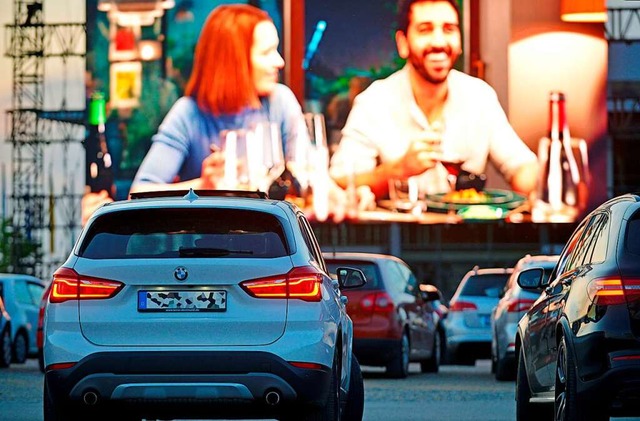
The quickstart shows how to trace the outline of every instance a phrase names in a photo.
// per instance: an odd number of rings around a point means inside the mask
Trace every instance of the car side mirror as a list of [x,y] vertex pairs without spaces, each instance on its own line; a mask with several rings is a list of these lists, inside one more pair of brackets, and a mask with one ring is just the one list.
[[339,267],[336,271],[338,281],[341,289],[350,289],[357,288],[361,287],[367,283],[366,278],[364,274],[360,269],[345,267]]
[[540,289],[543,281],[544,271],[542,268],[530,268],[525,270],[524,270],[518,274],[517,282],[520,287],[526,290],[533,290]]

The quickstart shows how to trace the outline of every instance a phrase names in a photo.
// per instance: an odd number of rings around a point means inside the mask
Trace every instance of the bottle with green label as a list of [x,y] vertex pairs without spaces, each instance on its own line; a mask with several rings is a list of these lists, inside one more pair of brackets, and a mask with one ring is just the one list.
[[105,126],[106,124],[106,100],[101,92],[96,91],[91,96],[88,109],[87,136],[85,140],[86,162],[86,180],[87,190],[94,192],[107,191],[111,198],[115,200],[115,189],[112,164],[112,159],[108,149]]

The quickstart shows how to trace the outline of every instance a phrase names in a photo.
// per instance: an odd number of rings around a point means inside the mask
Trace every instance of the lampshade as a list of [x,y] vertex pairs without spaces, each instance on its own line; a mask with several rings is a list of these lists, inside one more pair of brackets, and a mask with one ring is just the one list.
[[606,22],[607,16],[605,0],[561,0],[561,20],[568,22]]

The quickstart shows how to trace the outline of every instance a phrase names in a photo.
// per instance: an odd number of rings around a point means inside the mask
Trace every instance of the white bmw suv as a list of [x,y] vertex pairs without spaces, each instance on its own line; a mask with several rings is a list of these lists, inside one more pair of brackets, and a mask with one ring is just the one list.
[[352,323],[345,310],[346,297],[339,290],[364,285],[364,275],[358,269],[340,268],[337,282],[329,276],[319,247],[305,215],[295,206],[283,201],[271,200],[259,192],[188,192],[141,193],[131,200],[111,203],[97,210],[83,230],[68,260],[55,272],[44,321],[44,420],[139,420],[143,418],[244,418],[294,420],[361,421],[365,391],[359,365],[352,353]]

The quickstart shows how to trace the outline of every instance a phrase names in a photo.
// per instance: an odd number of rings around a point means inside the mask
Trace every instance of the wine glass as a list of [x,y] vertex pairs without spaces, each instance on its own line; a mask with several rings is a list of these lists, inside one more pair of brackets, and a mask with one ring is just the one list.
[[261,122],[255,124],[249,135],[249,143],[251,146],[249,153],[250,167],[251,178],[255,187],[262,191],[268,191],[271,184],[285,171],[285,161],[283,149],[281,133],[277,124],[272,122]]
[[446,178],[450,188],[450,191],[455,191],[458,178],[462,170],[462,166],[466,160],[466,154],[449,139],[447,139],[444,123],[442,122],[437,122],[432,125],[432,130],[440,134],[441,142],[441,155],[440,162],[446,170],[447,174]]
[[247,130],[243,129],[230,129],[221,131],[220,136],[220,151],[224,157],[224,166],[223,177],[221,183],[222,189],[253,189],[250,184],[249,165],[247,142]]

